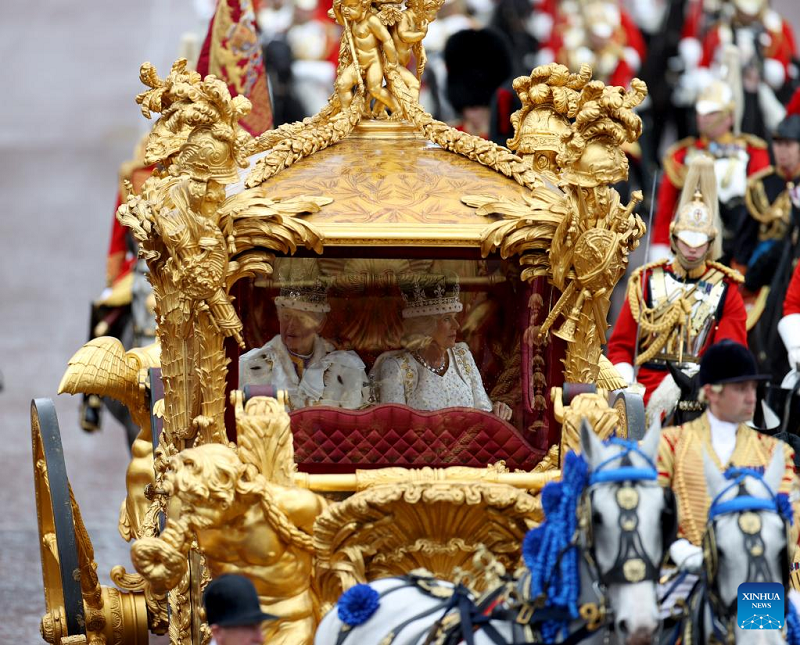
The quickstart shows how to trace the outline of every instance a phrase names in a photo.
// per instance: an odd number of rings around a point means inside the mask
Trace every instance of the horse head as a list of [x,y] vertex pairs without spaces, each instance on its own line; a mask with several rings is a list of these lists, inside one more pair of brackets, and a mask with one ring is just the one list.
[[660,437],[660,429],[654,424],[638,446],[634,441],[617,439],[601,442],[585,422],[581,431],[581,448],[591,473],[581,504],[583,547],[595,564],[596,570],[592,576],[607,595],[613,614],[615,632],[619,641],[630,645],[652,642],[659,625],[656,589],[662,560],[677,531],[676,505],[671,490],[662,488],[658,483],[655,463]]
[[[713,630],[718,636],[735,637],[735,642],[785,643],[781,630],[745,630],[736,622],[738,586],[746,582],[766,582],[779,583],[787,587],[790,563],[794,544],[790,544],[788,528],[791,514],[788,498],[777,494],[785,469],[784,447],[779,443],[764,473],[754,469],[730,469],[723,475],[708,456],[704,454],[704,468],[711,502],[707,529],[704,539],[704,565],[710,614],[705,626],[707,636]],[[753,640],[756,633],[761,640]]]

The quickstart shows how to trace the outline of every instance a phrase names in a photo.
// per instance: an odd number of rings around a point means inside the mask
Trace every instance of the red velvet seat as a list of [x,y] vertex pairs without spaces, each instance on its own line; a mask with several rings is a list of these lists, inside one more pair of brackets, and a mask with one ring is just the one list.
[[363,410],[347,410],[324,406],[304,408],[291,413],[296,462],[300,471],[311,473],[349,473],[359,469],[390,467],[429,467],[441,468],[453,466],[481,467],[503,460],[511,471],[532,469],[543,456],[542,451],[532,447],[514,427],[489,413],[471,408],[450,408],[433,412],[419,411],[401,404],[384,404]]

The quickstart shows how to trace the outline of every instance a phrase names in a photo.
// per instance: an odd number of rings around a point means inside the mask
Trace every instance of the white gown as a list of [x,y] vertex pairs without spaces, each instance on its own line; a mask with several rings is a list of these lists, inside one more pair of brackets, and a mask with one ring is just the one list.
[[240,387],[247,385],[269,385],[288,392],[291,410],[314,405],[326,405],[357,410],[369,401],[369,381],[366,374],[365,365],[359,356],[353,351],[335,350],[331,343],[319,337],[315,339],[312,355],[303,371],[302,379],[298,377],[294,364],[280,336],[276,335],[263,347],[251,350],[240,357],[239,370]]
[[402,403],[419,410],[437,410],[450,407],[468,407],[491,411],[492,404],[484,388],[481,377],[471,353],[466,343],[457,343],[454,348],[447,350],[449,362],[447,371],[440,376],[424,366],[407,350],[395,351],[384,353],[377,360],[371,374],[379,393],[380,403]]

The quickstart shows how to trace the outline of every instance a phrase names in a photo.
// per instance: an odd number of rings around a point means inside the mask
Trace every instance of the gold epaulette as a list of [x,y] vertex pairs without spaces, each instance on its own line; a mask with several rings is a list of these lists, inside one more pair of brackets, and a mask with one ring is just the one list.
[[744,276],[737,270],[715,261],[708,261],[707,264],[708,267],[719,271],[735,282],[740,283],[744,283]]
[[748,133],[741,133],[740,138],[749,146],[758,149],[767,149],[767,142],[759,137]]
[[684,183],[687,171],[685,164],[678,163],[674,158],[675,154],[682,149],[692,147],[697,140],[693,137],[687,137],[675,143],[667,149],[666,153],[663,159],[663,165],[665,173],[672,184],[678,188],[682,187]]
[[745,204],[750,215],[759,222],[763,221],[764,215],[768,210],[770,206],[769,202],[767,198],[763,183],[764,178],[774,173],[774,166],[770,166],[758,171],[749,177],[745,194]]

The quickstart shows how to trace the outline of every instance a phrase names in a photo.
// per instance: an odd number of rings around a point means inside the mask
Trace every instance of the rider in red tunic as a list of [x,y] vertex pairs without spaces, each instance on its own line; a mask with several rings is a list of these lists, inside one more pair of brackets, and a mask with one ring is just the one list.
[[675,211],[687,173],[687,166],[699,153],[713,156],[722,226],[721,231],[724,256],[731,256],[734,249],[735,220],[743,202],[749,176],[770,165],[769,155],[766,143],[757,137],[746,134],[737,134],[737,104],[736,93],[729,81],[715,80],[708,84],[698,97],[696,108],[699,138],[689,137],[678,142],[668,149],[663,162],[665,172],[659,190],[651,243],[651,260],[667,256],[670,243],[670,220]]
[[[743,280],[738,272],[711,260],[720,254],[720,241],[713,161],[709,156],[696,156],[690,166],[677,214],[670,226],[670,239],[675,260],[664,259],[637,269],[628,284],[627,297],[608,344],[607,355],[625,380],[632,384],[634,380],[645,387],[645,404],[666,377],[672,382],[667,367],[668,361],[683,366],[697,363],[708,346],[726,338],[746,345],[746,312],[736,285]],[[634,364],[640,368],[635,380]]]
[[778,324],[779,333],[787,350],[790,366],[796,370],[800,365],[800,263],[798,263],[794,270],[784,301],[783,310],[783,317]]

